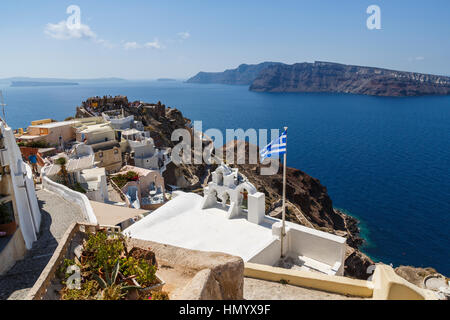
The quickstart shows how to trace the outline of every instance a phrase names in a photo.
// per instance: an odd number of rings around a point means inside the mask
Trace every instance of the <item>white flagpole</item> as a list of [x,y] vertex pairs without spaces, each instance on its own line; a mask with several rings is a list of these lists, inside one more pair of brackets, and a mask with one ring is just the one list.
[[[285,207],[286,199],[285,201],[286,185],[286,166],[287,146],[287,134],[286,137],[286,150],[284,154],[283,175],[283,184],[282,205],[282,220],[281,241],[281,255],[282,259],[284,257],[283,250],[283,244],[285,235]],[[285,132],[287,132],[288,127],[284,127]]]

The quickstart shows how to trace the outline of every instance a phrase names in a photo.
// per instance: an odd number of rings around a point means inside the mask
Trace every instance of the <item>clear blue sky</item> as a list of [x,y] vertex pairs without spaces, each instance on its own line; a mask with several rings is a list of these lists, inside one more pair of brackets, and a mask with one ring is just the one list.
[[[338,0],[291,1],[235,0],[218,1],[214,0],[166,0],[162,1],[52,0],[26,1],[2,0],[0,11],[0,78],[15,76],[81,78],[104,77],[122,77],[130,79],[148,79],[162,77],[186,78],[200,71],[220,71],[237,66],[242,63],[258,63],[264,61],[277,61],[289,63],[319,60],[391,68],[401,70],[450,75],[450,0],[419,1],[413,0]],[[57,24],[67,19],[66,7],[73,4],[81,8],[82,35],[65,34],[64,24]],[[366,26],[366,8],[372,4],[380,5],[382,30],[368,30]]]

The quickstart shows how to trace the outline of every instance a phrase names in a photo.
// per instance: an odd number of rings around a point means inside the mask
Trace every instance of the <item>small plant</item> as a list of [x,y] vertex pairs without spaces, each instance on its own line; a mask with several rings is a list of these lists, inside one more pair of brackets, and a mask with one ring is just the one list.
[[90,235],[86,243],[85,250],[88,255],[93,257],[90,260],[91,266],[95,268],[103,268],[105,272],[110,272],[113,268],[119,259],[122,253],[125,249],[124,238],[120,233],[114,234],[110,236],[104,231],[99,231],[95,234]]
[[77,182],[70,187],[72,190],[73,188],[73,190],[84,194],[88,192],[83,188],[79,182]]
[[76,264],[74,260],[72,259],[64,259],[63,263],[62,264],[58,270],[58,276],[63,279],[64,279],[63,283],[65,283],[65,281],[69,276],[69,275],[66,271],[69,266],[74,265]]
[[93,276],[103,290],[99,292],[98,297],[102,300],[118,300],[127,294],[123,291],[134,289],[138,290],[143,288],[142,287],[133,285],[125,285],[121,282],[117,283],[117,279],[120,267],[119,261],[118,260],[111,274],[108,272],[106,272],[105,280],[95,273]]
[[[133,299],[149,299],[149,293],[141,289],[150,287],[158,283],[156,259],[153,263],[154,253],[148,250],[132,248],[128,253],[124,236],[120,233],[111,233],[105,230],[100,230],[91,234],[83,241],[83,247],[79,259],[65,259],[57,270],[57,274],[64,287],[60,292],[63,300],[110,300]],[[81,284],[80,289],[74,289],[68,286],[67,279],[71,276],[65,272],[71,265],[76,265],[80,268]],[[152,293],[154,300],[168,299],[168,295]]]
[[125,174],[120,174],[116,175],[111,178],[116,184],[119,188],[121,188],[131,181],[137,181],[139,180],[139,176],[136,172],[132,171],[129,171]]
[[35,141],[34,142],[30,142],[23,144],[27,147],[38,148],[46,148],[50,147],[49,143],[45,141]]
[[68,172],[66,167],[67,161],[67,159],[63,157],[59,157],[55,162],[57,164],[61,166],[61,168],[59,172],[58,173],[59,176],[61,176],[63,181],[62,181],[65,186],[69,185],[68,184]]
[[10,223],[14,221],[13,215],[7,204],[3,203],[1,203],[0,206],[0,224],[6,224]]
[[147,298],[150,300],[169,300],[169,296],[167,292],[163,291],[152,291],[149,297]]
[[127,257],[129,258],[123,259],[122,266],[121,270],[124,276],[130,276],[135,275],[138,282],[141,286],[146,287],[151,285],[155,283],[157,279],[156,278],[156,267],[150,264],[143,259],[136,259],[132,257]]
[[96,298],[97,294],[100,289],[100,287],[97,281],[94,280],[90,280],[85,282],[81,284],[81,289],[68,289],[66,286],[61,292],[61,299],[64,300],[92,300]]

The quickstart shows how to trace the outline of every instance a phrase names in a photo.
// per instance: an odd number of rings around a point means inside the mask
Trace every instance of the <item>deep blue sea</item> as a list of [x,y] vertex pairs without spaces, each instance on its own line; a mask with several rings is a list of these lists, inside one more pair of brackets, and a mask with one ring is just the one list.
[[369,241],[363,250],[373,258],[394,265],[432,266],[442,273],[450,276],[450,97],[389,98],[336,94],[314,94],[258,93],[250,92],[246,86],[207,85],[188,84],[180,82],[130,82],[107,84],[94,84],[66,87],[3,88],[7,106],[6,120],[12,128],[26,127],[31,120],[46,118],[62,119],[74,115],[76,106],[88,97],[96,95],[126,95],[132,100],[155,102],[159,100],[169,106],[179,108],[187,118],[203,121],[203,129],[218,128],[222,130],[238,128],[281,128],[288,125],[288,165],[300,169],[317,178],[327,187],[335,207],[343,209],[360,219],[364,237]]

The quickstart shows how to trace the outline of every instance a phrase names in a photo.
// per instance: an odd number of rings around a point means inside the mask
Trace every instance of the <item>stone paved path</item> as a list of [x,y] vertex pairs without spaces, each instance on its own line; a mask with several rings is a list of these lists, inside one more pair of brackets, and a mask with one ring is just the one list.
[[349,297],[342,295],[324,292],[322,291],[304,288],[290,285],[250,278],[245,277],[244,280],[244,299],[249,300],[335,300],[362,299],[364,298],[353,297]]
[[24,259],[19,261],[4,275],[0,277],[0,300],[11,299],[23,299],[38,278],[50,259],[60,240],[70,225],[76,221],[86,221],[78,206],[68,202],[59,196],[50,192],[43,190],[37,190],[38,201],[42,216],[41,229],[37,241],[33,244],[33,248],[29,251]]

